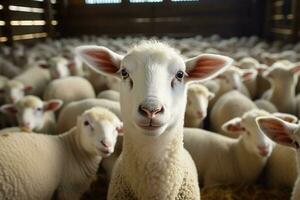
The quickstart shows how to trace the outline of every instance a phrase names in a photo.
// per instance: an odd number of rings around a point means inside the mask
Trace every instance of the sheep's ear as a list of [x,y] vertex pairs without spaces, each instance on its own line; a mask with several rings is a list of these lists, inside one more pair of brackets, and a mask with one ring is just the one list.
[[1,112],[8,114],[15,115],[17,113],[17,109],[15,105],[13,104],[6,104],[0,107]]
[[291,72],[295,74],[299,74],[300,72],[300,64],[298,64],[296,65],[290,69]]
[[47,64],[41,63],[38,65],[40,68],[47,69],[49,68],[49,65]]
[[118,135],[124,135],[123,123],[121,122],[120,124],[116,129],[118,133]]
[[209,79],[211,79],[217,76],[221,73],[225,71],[233,62],[234,61],[230,58],[225,56],[210,54],[203,54],[196,57],[186,60],[185,65],[186,63],[186,71],[188,75],[186,81],[187,79],[187,82],[199,81],[203,81]]
[[256,77],[258,73],[257,70],[253,69],[248,69],[244,70],[241,70],[241,76],[243,81],[245,81],[254,80]]
[[25,86],[23,90],[25,93],[28,93],[33,89],[32,86]]
[[262,64],[257,67],[256,68],[257,72],[261,74],[268,69],[268,66],[263,64]]
[[222,125],[222,130],[228,133],[237,135],[242,134],[245,130],[241,123],[241,118],[239,117],[235,117],[237,118],[234,118],[228,121]]
[[299,148],[299,144],[295,142],[294,141],[294,132],[298,129],[298,125],[286,122],[278,118],[272,117],[259,117],[255,120],[260,130],[271,139],[276,142],[283,145],[290,146],[295,148]]
[[120,76],[116,73],[119,71],[121,60],[124,57],[112,51],[105,47],[99,46],[78,46],[75,51],[76,53],[83,62],[87,64],[90,68],[99,73],[116,76],[118,77]]
[[296,116],[289,114],[285,113],[281,113],[277,112],[275,113],[272,114],[272,115],[285,121],[291,123],[297,123],[298,119]]
[[215,96],[215,94],[211,92],[209,92],[208,95],[208,100],[212,100]]
[[50,100],[44,103],[44,111],[54,111],[59,109],[63,105],[63,101],[58,99],[54,99],[56,100]]

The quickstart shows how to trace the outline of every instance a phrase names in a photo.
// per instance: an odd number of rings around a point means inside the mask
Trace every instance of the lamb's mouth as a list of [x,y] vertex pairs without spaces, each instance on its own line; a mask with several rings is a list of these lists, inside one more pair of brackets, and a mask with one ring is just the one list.
[[151,131],[156,130],[162,127],[162,125],[153,124],[151,120],[149,123],[150,124],[141,124],[141,123],[136,125],[140,126],[139,127],[145,130]]

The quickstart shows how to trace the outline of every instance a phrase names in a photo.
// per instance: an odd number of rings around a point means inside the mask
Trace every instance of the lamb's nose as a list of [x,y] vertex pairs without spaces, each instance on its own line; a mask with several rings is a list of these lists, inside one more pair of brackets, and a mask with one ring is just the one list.
[[106,148],[110,148],[112,146],[111,142],[107,141],[101,140],[101,144]]
[[148,101],[141,104],[140,105],[138,109],[139,113],[144,116],[150,119],[152,119],[156,117],[159,114],[163,113],[164,109],[162,105],[155,100],[151,100],[153,101]]

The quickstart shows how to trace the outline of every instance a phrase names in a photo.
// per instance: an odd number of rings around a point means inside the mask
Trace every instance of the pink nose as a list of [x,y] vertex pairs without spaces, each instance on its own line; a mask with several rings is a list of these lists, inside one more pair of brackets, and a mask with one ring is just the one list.
[[259,150],[260,155],[265,156],[267,156],[269,152],[268,147],[269,146],[262,146],[258,145],[257,147]]
[[111,142],[102,140],[101,143],[105,148],[109,148],[113,145],[112,144]]
[[153,109],[150,109],[146,107],[142,106],[140,106],[139,109],[140,113],[145,116],[147,116],[147,118],[151,119],[155,118],[157,114],[162,112],[163,111],[163,107],[161,106],[157,107]]

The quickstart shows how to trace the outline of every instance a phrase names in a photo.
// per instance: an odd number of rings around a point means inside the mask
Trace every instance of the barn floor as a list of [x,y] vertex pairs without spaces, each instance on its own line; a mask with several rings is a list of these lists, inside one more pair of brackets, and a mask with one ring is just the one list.
[[[278,189],[268,189],[262,186],[241,186],[239,187],[224,186],[220,187],[216,187],[203,190],[201,190],[201,200],[289,200],[291,191],[282,188]],[[83,195],[82,200],[105,200],[107,192],[108,186],[106,182],[105,176],[103,172],[100,172],[98,176],[98,180],[92,184],[90,191],[89,191]]]

